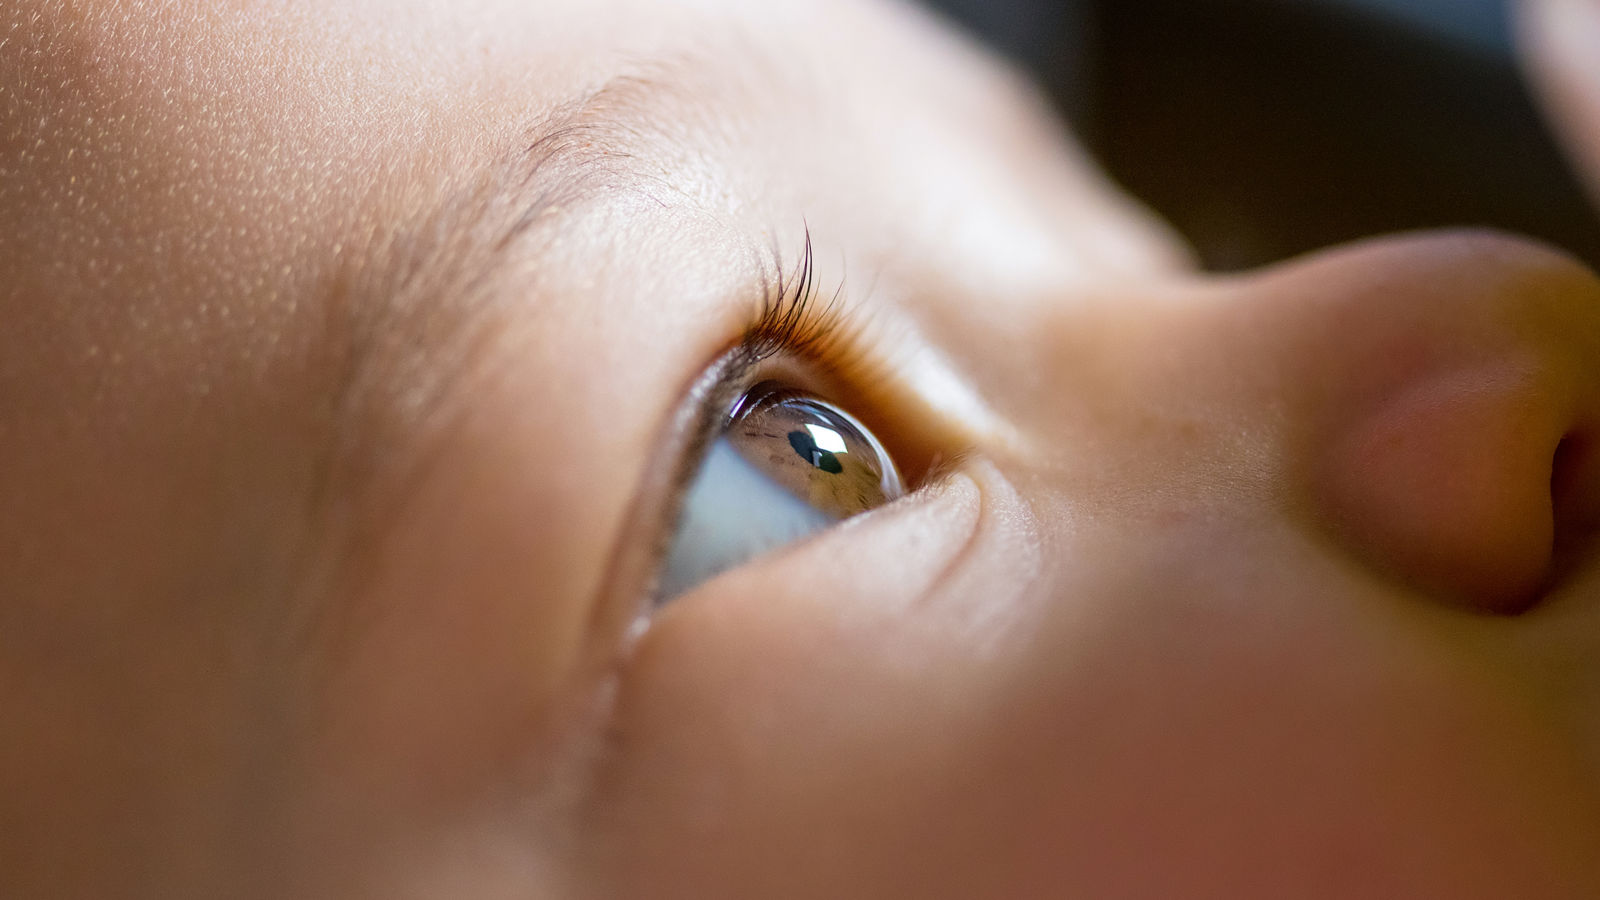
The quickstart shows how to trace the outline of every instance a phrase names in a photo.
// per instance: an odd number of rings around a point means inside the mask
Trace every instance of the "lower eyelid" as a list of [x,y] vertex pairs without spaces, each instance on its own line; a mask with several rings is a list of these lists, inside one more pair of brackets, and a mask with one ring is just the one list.
[[915,606],[919,599],[935,590],[948,573],[959,567],[980,532],[980,524],[985,518],[986,493],[972,472],[955,470],[887,506],[862,514],[802,540],[746,562],[689,591],[675,603],[660,609],[652,629],[692,613],[692,608],[724,598],[743,597],[745,602],[782,603],[786,595],[832,596],[843,602],[869,600],[876,604]]

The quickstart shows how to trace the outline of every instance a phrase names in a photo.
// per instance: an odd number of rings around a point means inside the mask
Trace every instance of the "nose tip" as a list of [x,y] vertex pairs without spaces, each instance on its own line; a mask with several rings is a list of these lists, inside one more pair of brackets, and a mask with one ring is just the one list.
[[1387,567],[1430,589],[1471,605],[1511,613],[1529,605],[1546,576],[1555,542],[1554,498],[1551,492],[1554,460],[1573,423],[1541,372],[1516,362],[1441,372],[1398,388],[1395,395],[1360,415],[1327,444],[1323,487],[1325,504],[1339,528]]
[[1554,549],[1567,533],[1595,519],[1595,441],[1600,432],[1600,282],[1584,267],[1535,243],[1477,233],[1418,238],[1360,249],[1313,265],[1327,267],[1303,274],[1326,282],[1312,313],[1319,335],[1300,363],[1317,390],[1307,453],[1317,511],[1341,542],[1389,574],[1454,604],[1497,613],[1518,613],[1535,602],[1551,575]]

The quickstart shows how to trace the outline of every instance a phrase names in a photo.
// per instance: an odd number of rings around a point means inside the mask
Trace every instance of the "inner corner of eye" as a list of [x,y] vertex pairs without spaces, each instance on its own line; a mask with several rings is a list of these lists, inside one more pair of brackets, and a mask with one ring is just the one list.
[[659,579],[657,596],[668,600],[743,562],[896,499],[906,492],[897,466],[873,433],[841,407],[808,392],[774,381],[763,381],[744,393],[734,405],[720,434],[711,441],[689,482]]

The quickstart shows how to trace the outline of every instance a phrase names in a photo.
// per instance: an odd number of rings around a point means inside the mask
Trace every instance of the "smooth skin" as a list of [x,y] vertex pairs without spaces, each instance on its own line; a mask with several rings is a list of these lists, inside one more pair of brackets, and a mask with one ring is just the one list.
[[[1596,897],[1600,886],[1600,281],[1560,253],[1497,233],[1460,232],[1379,239],[1227,279],[1194,273],[1178,240],[1104,182],[1018,77],[910,7],[884,2],[86,2],[12,0],[0,7],[0,889],[4,897],[520,898],[525,897]],[[877,434],[924,486],[900,501],[740,567],[655,610],[647,602],[653,563],[668,535],[688,390],[749,322],[777,254],[790,267],[809,231],[822,283],[841,292],[855,362],[795,361]],[[1544,0],[1526,9],[1528,53],[1579,166],[1600,186],[1600,7],[1577,0]]]

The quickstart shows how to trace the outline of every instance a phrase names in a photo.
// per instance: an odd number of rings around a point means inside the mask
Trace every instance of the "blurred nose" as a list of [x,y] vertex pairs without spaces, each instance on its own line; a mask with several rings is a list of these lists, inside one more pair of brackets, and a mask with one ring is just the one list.
[[1551,576],[1556,548],[1593,521],[1596,504],[1596,440],[1600,418],[1600,283],[1584,267],[1539,246],[1502,236],[1472,233],[1391,240],[1335,253],[1263,276],[1257,298],[1275,308],[1262,319],[1275,323],[1282,340],[1275,348],[1296,425],[1290,428],[1291,462],[1300,467],[1312,514],[1338,542],[1388,574],[1463,606],[1503,613],[1518,612],[1534,601]]

